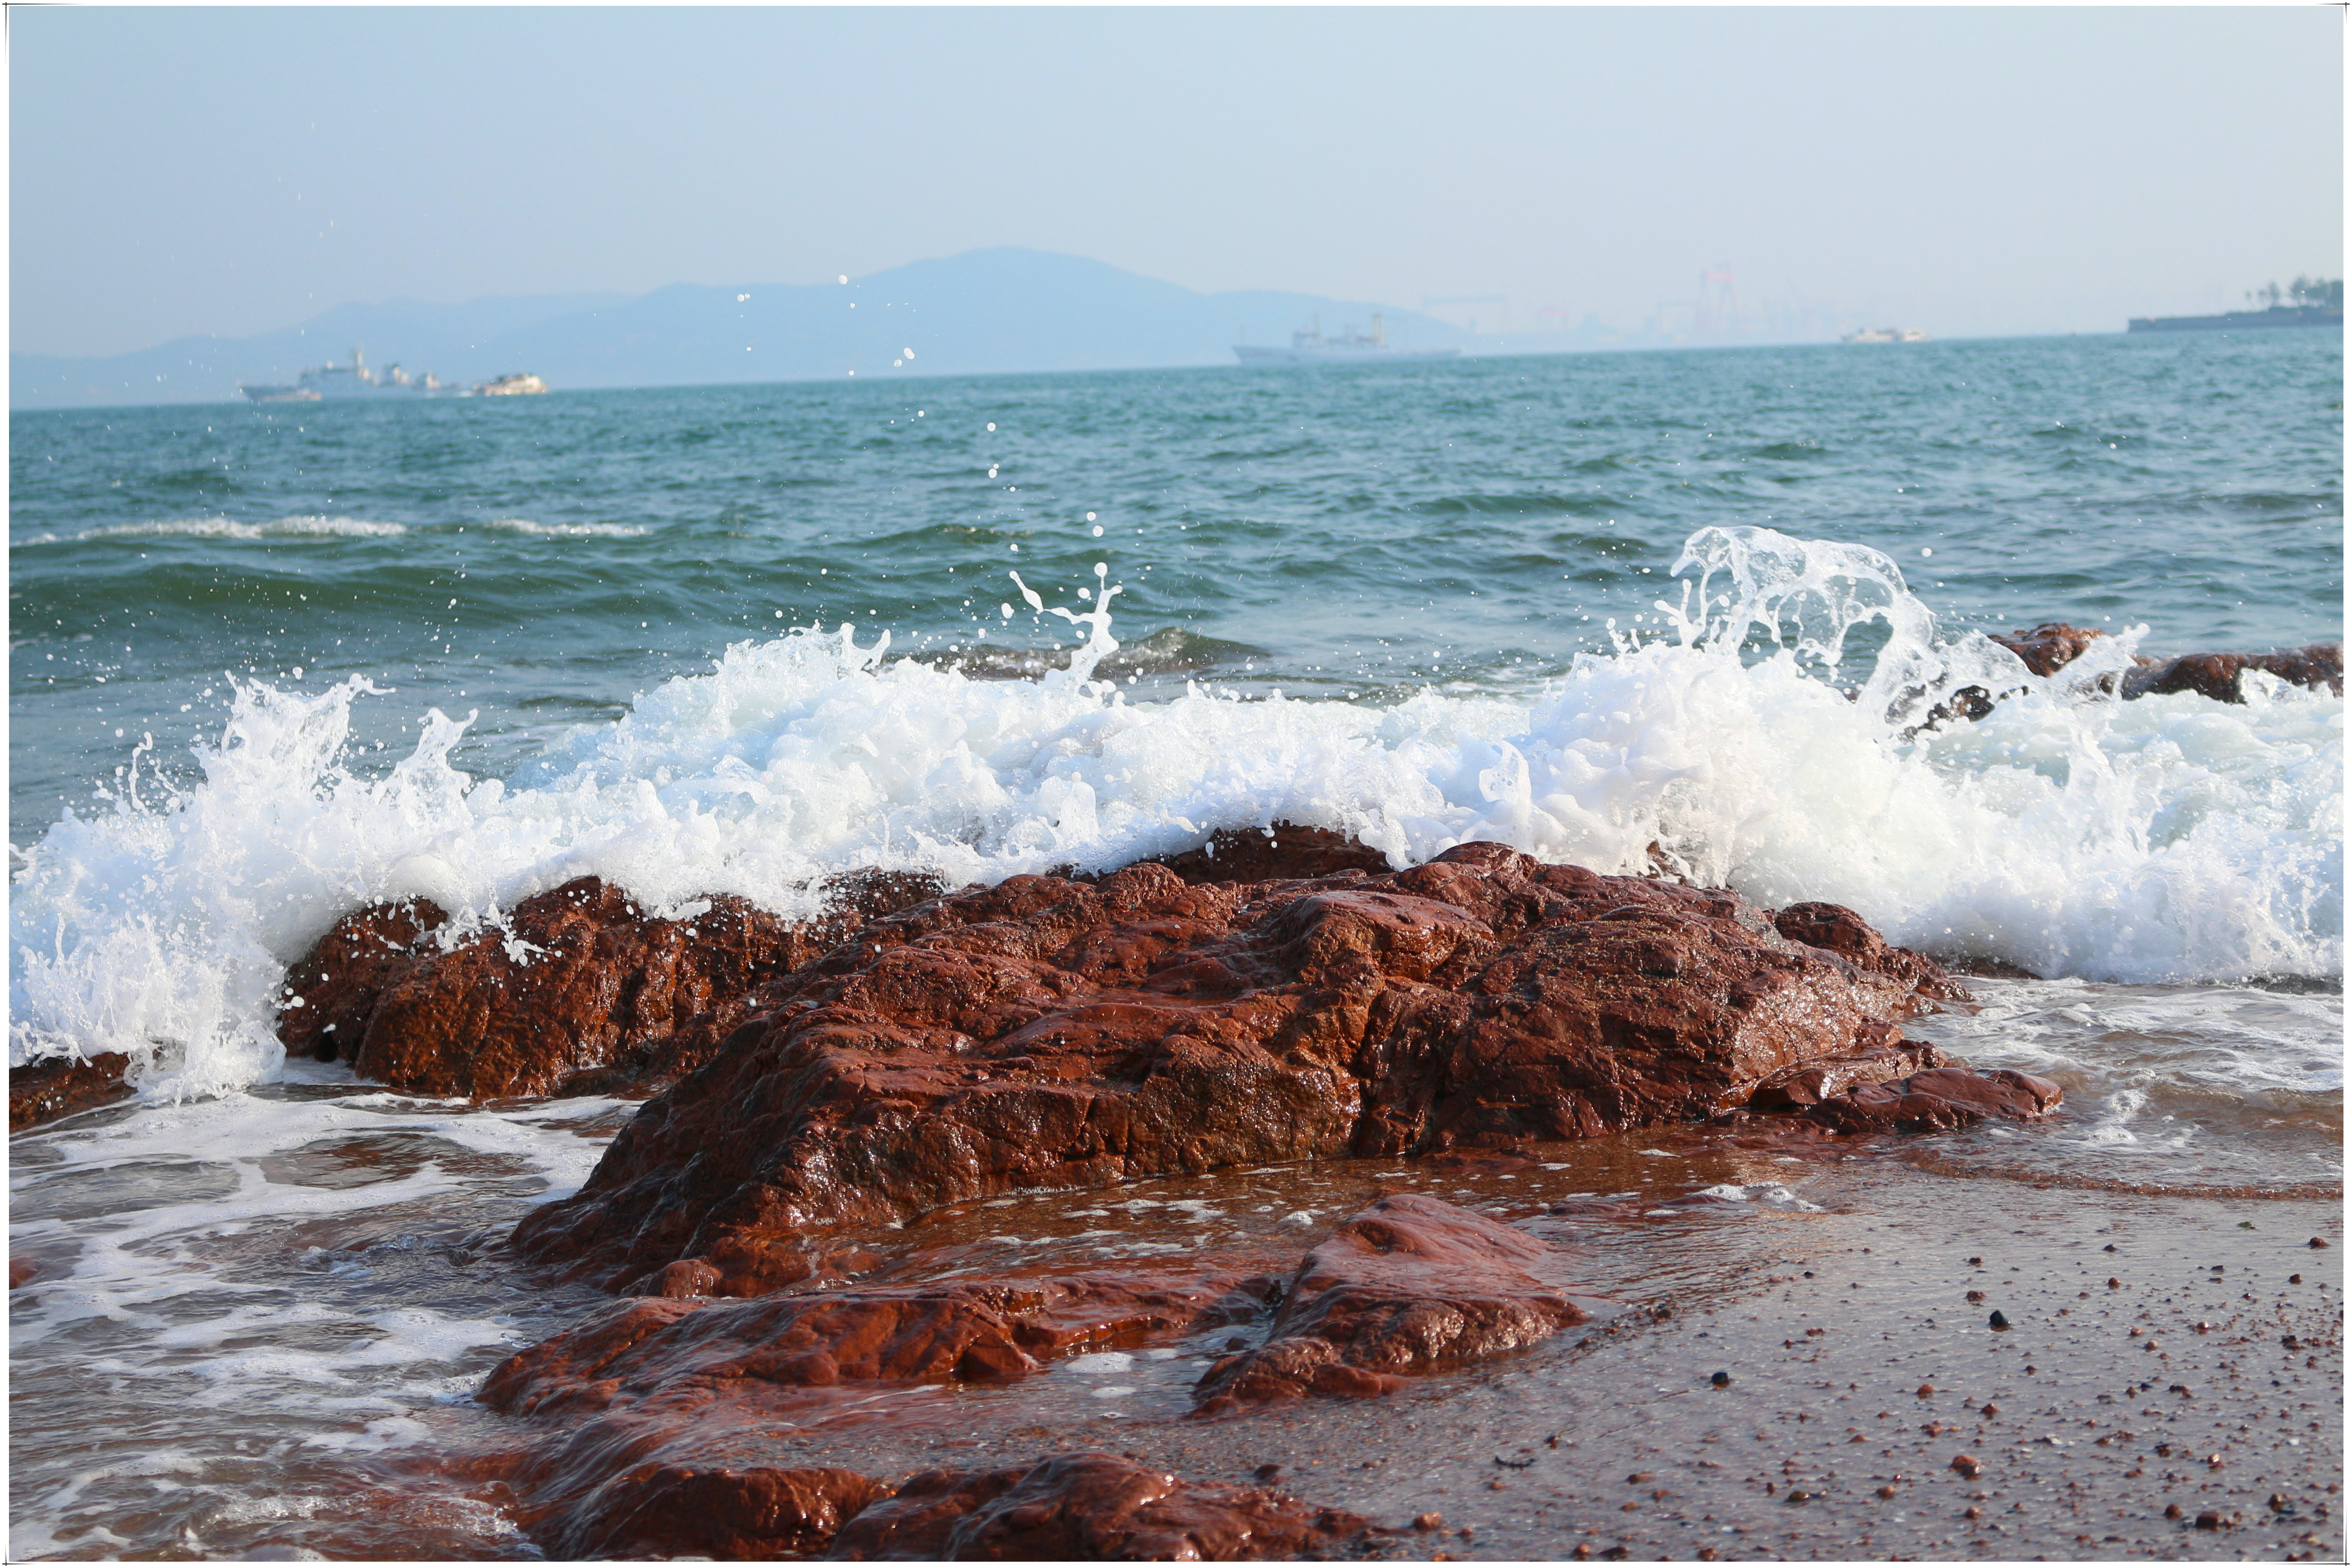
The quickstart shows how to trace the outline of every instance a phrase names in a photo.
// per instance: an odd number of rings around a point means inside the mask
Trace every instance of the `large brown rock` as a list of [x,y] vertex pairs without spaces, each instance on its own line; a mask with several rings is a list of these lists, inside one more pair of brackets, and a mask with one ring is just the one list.
[[9,1070],[10,1133],[15,1134],[124,1098],[133,1092],[126,1079],[131,1061],[125,1053],[107,1052],[90,1058],[54,1057]]
[[2094,640],[2108,635],[2102,629],[2079,627],[2054,621],[2007,634],[1991,634],[1990,640],[2015,653],[2033,674],[2046,678],[2081,655]]
[[841,1529],[830,1555],[852,1560],[1220,1561],[1288,1558],[1326,1552],[1368,1530],[1368,1521],[1342,1511],[1311,1509],[1277,1491],[1192,1482],[1103,1452],[1058,1455],[1034,1464],[983,1472],[930,1471],[908,1479],[892,1498],[866,1508]]
[[1948,983],[1927,959],[1854,940],[1848,953],[1790,939],[1736,894],[1540,863],[1496,844],[1468,844],[1410,871],[1249,884],[1190,884],[1165,865],[1136,865],[1096,883],[1020,876],[887,916],[762,993],[774,1010],[743,1024],[708,1063],[648,1104],[616,1139],[581,1193],[528,1217],[515,1238],[524,1251],[620,1285],[687,1262],[698,1291],[745,1295],[807,1277],[806,1239],[841,1222],[897,1222],[942,1204],[1016,1188],[1094,1186],[1155,1175],[1336,1155],[1396,1155],[1696,1119],[1739,1103],[1768,1076],[1807,1060],[1887,1051],[1901,1040],[1893,1021]]
[[1360,1396],[1389,1392],[1402,1376],[1446,1370],[1537,1343],[1586,1317],[1560,1290],[1555,1249],[1517,1230],[1422,1194],[1397,1194],[1382,1198],[1349,1220],[1312,1250],[1289,1282],[1266,1343],[1213,1364],[1198,1385],[1198,1414],[1217,1415],[1314,1393]]
[[942,888],[931,878],[877,873],[835,881],[824,916],[803,924],[784,921],[736,897],[710,897],[700,913],[668,920],[654,917],[619,889],[596,878],[580,878],[516,905],[504,926],[451,942],[443,930],[446,914],[425,900],[369,907],[341,919],[289,972],[278,1029],[289,1050],[327,1059],[344,1055],[359,1073],[411,1092],[478,1097],[562,1092],[646,1092],[699,1064],[751,1009],[752,992],[845,940],[869,916],[937,895]]

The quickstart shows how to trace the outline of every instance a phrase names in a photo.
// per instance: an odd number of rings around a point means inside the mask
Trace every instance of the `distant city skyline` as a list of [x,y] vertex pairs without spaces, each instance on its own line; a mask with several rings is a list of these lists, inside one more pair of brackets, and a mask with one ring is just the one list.
[[1085,256],[1201,292],[1286,289],[1416,308],[1482,334],[1610,329],[1706,338],[1735,320],[1787,337],[1864,319],[1948,335],[2119,329],[2126,316],[2238,308],[2246,291],[2303,274],[2341,275],[2343,15],[2336,7],[1882,10],[893,11],[53,8],[12,11],[11,348],[84,357],[280,329],[346,303],[817,282],[1007,244]]

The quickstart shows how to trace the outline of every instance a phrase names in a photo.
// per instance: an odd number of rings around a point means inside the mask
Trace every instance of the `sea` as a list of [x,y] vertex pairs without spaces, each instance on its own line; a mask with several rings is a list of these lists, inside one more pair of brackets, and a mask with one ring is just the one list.
[[[603,875],[659,910],[732,893],[789,915],[814,909],[824,877],[854,867],[922,868],[958,883],[1126,862],[1286,821],[1348,831],[1404,865],[1473,839],[1612,873],[1667,871],[1770,904],[1829,899],[1976,977],[1977,1005],[1906,1025],[1972,1061],[2057,1078],[2069,1100],[2054,1124],[1943,1139],[1954,1161],[2116,1191],[2333,1195],[2342,1181],[2342,699],[2250,674],[2243,703],[2111,695],[2133,655],[2297,646],[2342,637],[2345,448],[2341,333],[2277,330],[751,385],[354,404],[188,405],[11,415],[9,1061],[128,1051],[138,1098],[11,1141],[11,1252],[37,1270],[11,1297],[11,1556],[533,1555],[507,1494],[432,1471],[432,1457],[488,1419],[470,1403],[484,1370],[582,1305],[475,1260],[530,1206],[575,1190],[633,1106],[600,1099],[469,1105],[394,1094],[277,1046],[286,967],[342,914],[424,894],[476,927],[572,877]],[[2055,619],[2109,632],[2076,666],[2037,678],[1985,638]],[[1969,685],[1998,699],[1972,722],[1947,701]]]

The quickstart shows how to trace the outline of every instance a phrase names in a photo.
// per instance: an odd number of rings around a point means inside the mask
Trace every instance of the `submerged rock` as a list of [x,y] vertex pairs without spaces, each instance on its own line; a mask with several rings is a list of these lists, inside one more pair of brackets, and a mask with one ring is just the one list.
[[935,879],[877,873],[839,880],[829,889],[828,914],[814,922],[790,923],[732,896],[702,900],[700,913],[657,919],[612,884],[583,877],[517,904],[503,926],[447,942],[443,910],[424,900],[373,906],[343,918],[290,970],[278,1029],[289,1049],[327,1060],[345,1056],[359,1073],[411,1092],[476,1097],[573,1092],[647,1092],[698,1064],[742,1018],[761,983],[789,973],[852,935],[867,917],[939,894]]
[[911,1477],[894,1496],[865,1510],[842,1529],[829,1555],[853,1560],[1224,1561],[1287,1558],[1325,1552],[1370,1528],[1367,1520],[1341,1511],[1311,1509],[1276,1490],[1192,1482],[1108,1453],[1076,1453],[991,1471],[929,1471]]
[[61,1057],[46,1059],[8,1070],[10,1130],[13,1134],[127,1097],[133,1092],[127,1080],[131,1059],[124,1053],[108,1051],[88,1059]]
[[1521,1232],[1424,1195],[1399,1194],[1382,1198],[1349,1220],[1312,1250],[1290,1281],[1266,1343],[1215,1363],[1199,1382],[1197,1413],[1214,1416],[1312,1393],[1360,1396],[1390,1392],[1402,1376],[1445,1370],[1539,1342],[1586,1318],[1552,1280],[1559,1260],[1552,1249]]
[[[1096,882],[1020,876],[869,922],[851,942],[761,990],[767,1007],[624,1128],[578,1196],[534,1212],[515,1233],[528,1256],[574,1264],[607,1285],[649,1281],[682,1262],[699,1291],[747,1295],[809,1277],[804,1239],[818,1226],[899,1221],[943,1204],[1022,1187],[1092,1187],[1143,1176],[1318,1157],[1392,1155],[1582,1136],[1653,1123],[1696,1120],[1740,1103],[1770,1075],[1810,1061],[1885,1052],[1902,1041],[1893,1019],[1957,992],[1932,961],[1885,945],[1849,913],[1817,904],[1785,913],[1795,940],[1736,894],[1541,863],[1502,846],[1476,842],[1402,873],[1348,871],[1304,881],[1192,884],[1169,866],[1141,863]],[[1919,1047],[1906,1070],[1942,1061]]]

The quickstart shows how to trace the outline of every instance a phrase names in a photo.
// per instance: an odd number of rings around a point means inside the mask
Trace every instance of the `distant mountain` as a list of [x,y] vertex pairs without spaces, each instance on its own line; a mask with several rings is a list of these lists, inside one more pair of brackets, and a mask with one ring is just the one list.
[[1234,342],[1281,343],[1318,317],[1327,331],[1364,329],[1381,312],[1390,341],[1406,349],[1470,345],[1470,335],[1430,316],[1370,303],[1265,290],[1204,295],[1082,258],[1007,247],[915,263],[838,285],[668,286],[641,297],[586,296],[485,299],[449,307],[404,301],[340,307],[294,329],[244,340],[190,339],[103,360],[11,354],[12,409],[232,401],[240,382],[289,382],[301,370],[364,345],[371,361],[461,383],[514,371],[536,372],[559,390],[927,374],[982,373],[1232,363]]

